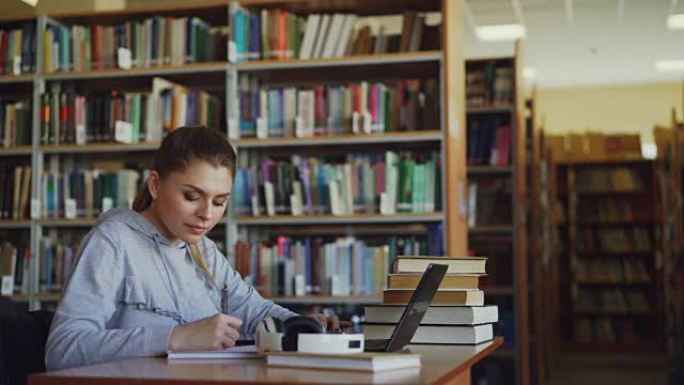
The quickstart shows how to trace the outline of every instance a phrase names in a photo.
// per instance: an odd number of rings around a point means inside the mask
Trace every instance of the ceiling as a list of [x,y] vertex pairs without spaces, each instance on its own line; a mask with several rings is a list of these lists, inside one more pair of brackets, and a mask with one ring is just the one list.
[[523,42],[523,66],[534,68],[536,73],[535,83],[540,87],[562,87],[588,85],[683,81],[684,72],[659,73],[654,70],[654,61],[662,59],[684,59],[684,31],[669,31],[666,27],[667,16],[671,13],[684,13],[684,0],[464,0],[463,12],[466,23],[464,48],[466,57],[509,55],[514,51],[512,43],[491,43],[478,41],[473,32],[474,26],[481,25],[522,22],[526,26],[527,36]]

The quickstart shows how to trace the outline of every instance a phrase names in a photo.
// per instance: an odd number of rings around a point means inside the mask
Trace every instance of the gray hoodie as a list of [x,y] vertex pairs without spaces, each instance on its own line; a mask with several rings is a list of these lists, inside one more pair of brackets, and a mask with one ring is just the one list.
[[218,288],[210,283],[193,260],[185,243],[172,244],[161,235],[152,224],[139,214],[128,209],[115,209],[103,214],[96,225],[83,239],[79,254],[52,323],[46,347],[46,366],[49,371],[123,358],[159,355],[166,352],[171,331],[174,326],[188,323],[220,312],[220,288],[227,284],[229,292],[229,313],[243,320],[240,332],[243,338],[251,337],[260,321],[266,316],[287,319],[295,314],[263,298],[234,271],[213,241],[205,237],[198,245]]

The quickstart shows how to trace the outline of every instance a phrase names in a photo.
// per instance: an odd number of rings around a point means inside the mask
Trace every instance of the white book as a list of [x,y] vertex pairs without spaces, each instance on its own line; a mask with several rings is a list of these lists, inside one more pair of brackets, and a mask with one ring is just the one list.
[[314,94],[313,90],[298,90],[298,105],[297,110],[298,124],[295,131],[295,135],[298,137],[310,137],[314,136]]
[[[476,344],[492,340],[494,336],[492,324],[485,324],[476,326],[432,325],[423,325],[419,326],[410,342],[413,344],[427,343],[432,344]],[[396,325],[390,324],[363,324],[363,331],[366,339],[389,339],[394,331]]]
[[341,209],[340,195],[339,192],[338,185],[337,181],[329,181],[329,195],[331,210],[332,215],[342,215],[343,213]]
[[[348,371],[365,372],[375,372],[388,371],[405,368],[416,368],[417,371],[420,366],[420,355],[416,354],[394,353],[367,353],[345,354],[317,354],[293,352],[276,352],[267,354],[267,366],[299,367],[303,368],[336,369]],[[398,383],[399,378],[385,377],[384,380],[389,380],[388,383]],[[402,380],[406,379],[406,372],[401,369]],[[281,377],[285,378],[285,374]]]
[[476,226],[476,218],[477,196],[477,183],[471,183],[468,188],[468,203],[467,212],[468,228],[472,228]]
[[321,20],[321,14],[312,14],[308,16],[305,30],[299,54],[299,59],[311,59],[319,24]]
[[266,181],[268,182],[264,182],[264,189],[266,205],[266,211],[268,216],[275,216],[275,206],[274,187],[272,182]]
[[342,29],[345,18],[345,14],[334,14],[330,23],[329,32],[328,32],[321,57],[326,58],[334,57],[338,42],[342,33]]
[[324,14],[321,19],[319,27],[316,35],[316,39],[314,44],[314,48],[311,55],[311,58],[320,58],[322,54],[325,41],[326,40],[331,18],[331,15],[327,14]]
[[357,19],[357,16],[353,14],[348,14],[350,15],[346,15],[345,20],[340,37],[336,48],[335,57],[343,57],[347,51],[351,43],[352,32]]
[[[494,305],[488,306],[430,306],[419,324],[424,325],[476,325],[480,324],[493,323],[498,321],[498,307]],[[406,306],[400,305],[373,305],[364,307],[365,323],[380,323],[397,324]]]
[[237,346],[232,348],[217,350],[191,351],[171,351],[167,352],[167,360],[216,360],[235,359],[256,358],[260,358],[263,356],[257,352],[255,345],[245,345],[241,346]]

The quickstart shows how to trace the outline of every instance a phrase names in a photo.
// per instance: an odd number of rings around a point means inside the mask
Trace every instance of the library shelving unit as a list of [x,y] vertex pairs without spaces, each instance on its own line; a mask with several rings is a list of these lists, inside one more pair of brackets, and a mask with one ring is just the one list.
[[[138,173],[116,178],[131,178],[125,188],[139,187],[162,133],[149,131],[144,138],[141,130],[166,129],[165,122],[148,123],[143,112],[144,100],[164,97],[163,90],[189,92],[184,87],[207,93],[208,103],[218,100],[218,117],[209,124],[229,133],[242,161],[266,156],[288,159],[291,155],[346,158],[347,154],[395,151],[418,154],[422,162],[430,151],[439,167],[436,209],[415,212],[302,215],[236,215],[234,206],[211,237],[220,241],[230,259],[237,239],[273,241],[275,235],[298,237],[323,235],[328,236],[384,237],[401,234],[425,239],[428,227],[438,226],[445,255],[466,255],[467,245],[466,217],[459,204],[464,201],[465,168],[465,111],[464,62],[461,55],[461,1],[434,0],[305,2],[296,0],[245,0],[238,3],[183,6],[78,14],[53,14],[27,20],[35,30],[34,71],[28,74],[0,76],[0,88],[21,89],[32,105],[31,145],[0,149],[0,158],[16,158],[32,166],[29,215],[24,220],[0,221],[0,231],[25,231],[31,258],[28,291],[14,299],[26,302],[31,309],[48,306],[59,298],[59,286],[44,283],[51,266],[45,264],[60,250],[47,250],[56,245],[73,253],[80,237],[94,224],[98,211],[121,202],[101,201],[84,210],[78,198],[50,200],[45,194],[51,175],[74,171],[79,175],[89,170],[117,173],[127,169]],[[437,87],[434,100],[426,100],[423,93],[417,101],[435,109],[434,124],[409,130],[360,134],[327,134],[308,137],[246,138],[232,135],[240,123],[240,77],[251,77],[269,86],[300,86],[394,79],[434,79]],[[303,19],[312,14],[352,13],[360,17],[410,14],[413,25],[433,32],[432,48],[410,52],[354,55],[323,59],[290,59],[236,60],[235,54],[242,48],[236,41],[235,11],[241,9],[267,16],[271,22],[285,28],[295,14]],[[272,299],[283,304],[360,304],[380,302],[376,295],[354,296],[313,296],[285,297],[273,294]],[[72,110],[45,109],[59,103],[72,106],[72,100],[93,95],[93,116],[111,107],[97,122],[77,122]],[[121,99],[139,120],[140,127],[117,123],[114,108]],[[424,25],[426,13],[439,20],[440,28]],[[170,43],[178,39],[186,40],[185,51]],[[99,123],[106,132],[96,131]],[[122,120],[136,119],[126,115]],[[64,244],[53,244],[63,238]]]
[[[265,248],[277,248],[275,257],[285,264],[296,257],[282,255],[281,241],[287,242],[286,251],[305,244],[307,256],[321,249],[316,244],[323,246],[354,243],[354,248],[380,248],[390,238],[412,237],[422,244],[439,242],[443,247],[426,247],[435,254],[466,255],[465,213],[458,211],[459,193],[455,186],[465,184],[465,136],[458,131],[465,121],[463,63],[460,51],[460,2],[439,0],[388,2],[375,0],[363,2],[246,1],[230,8],[233,34],[230,38],[227,95],[227,115],[228,131],[238,151],[239,169],[227,232],[229,249],[235,250],[236,266],[242,266],[259,289],[268,259],[263,253]],[[300,46],[295,41],[292,55],[278,59],[273,40],[262,40],[261,54],[254,58],[254,39],[243,40],[243,23],[270,22],[284,13],[309,22],[345,26],[352,13],[354,20],[395,15],[404,16],[404,29],[408,17],[414,17],[415,11],[440,18],[440,44],[408,52],[345,54],[324,58],[301,59],[302,46],[306,46],[306,31]],[[333,295],[335,283],[309,282],[316,273],[298,274],[306,279],[304,295],[286,296],[287,286],[281,278],[290,276],[285,266],[276,285],[265,284],[267,296],[287,306],[355,305],[381,302],[376,284],[374,293],[355,291],[354,285],[340,290],[345,294]],[[418,169],[433,168],[437,173],[428,172],[438,187],[428,207],[410,200],[413,206],[400,208],[401,198],[385,207],[377,184],[394,166],[390,154],[398,156],[398,184],[411,183],[411,199],[424,199],[413,193],[432,183],[418,183]],[[418,119],[410,118],[416,86],[426,107]],[[322,117],[305,109],[320,111],[319,103],[333,103],[338,98],[341,112],[334,106]],[[322,186],[315,181],[334,173],[335,187]],[[331,282],[356,278],[356,273],[343,271]],[[394,255],[403,253],[400,245],[389,246],[388,265]],[[357,98],[359,89],[370,89],[369,99]],[[330,190],[339,191],[340,200],[324,197]],[[409,118],[397,118],[395,106],[400,107]],[[426,253],[425,247],[414,246],[412,253]],[[291,171],[300,185],[291,188]],[[315,40],[309,51],[316,52],[319,36]],[[259,253],[259,264],[253,262],[255,253]],[[316,286],[329,286],[318,291]]]
[[578,159],[557,164],[557,194],[563,205],[564,219],[560,225],[562,242],[564,246],[560,267],[560,314],[562,325],[562,350],[569,353],[637,354],[665,352],[664,299],[662,295],[664,279],[661,223],[667,209],[659,198],[658,161],[634,157],[602,159]]
[[506,338],[502,351],[482,363],[484,373],[490,373],[491,382],[514,378],[517,384],[530,384],[530,351],[529,296],[527,250],[527,162],[525,107],[520,59],[520,42],[516,42],[514,56],[466,60],[466,71],[468,182],[468,240],[469,250],[472,254],[488,256],[487,279],[484,287],[485,301],[499,306],[499,332]]

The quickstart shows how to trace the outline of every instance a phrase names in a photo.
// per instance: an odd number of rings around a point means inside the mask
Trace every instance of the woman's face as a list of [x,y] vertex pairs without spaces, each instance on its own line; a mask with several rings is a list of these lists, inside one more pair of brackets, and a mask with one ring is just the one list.
[[184,241],[190,244],[197,244],[209,230],[215,226],[218,222],[224,216],[232,188],[232,177],[229,169],[223,166],[215,167],[209,163],[202,161],[194,161],[182,172],[172,172],[164,179],[160,179],[157,173],[153,172],[148,181],[148,187],[153,197],[156,212],[167,238],[172,242]]

